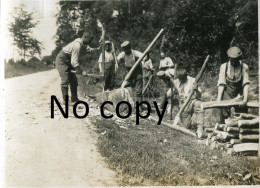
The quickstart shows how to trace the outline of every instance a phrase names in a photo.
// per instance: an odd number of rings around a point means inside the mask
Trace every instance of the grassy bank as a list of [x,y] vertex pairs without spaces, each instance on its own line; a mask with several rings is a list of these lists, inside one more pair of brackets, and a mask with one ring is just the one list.
[[[134,185],[245,185],[260,184],[259,167],[259,160],[256,158],[248,158],[242,155],[232,156],[228,154],[224,149],[217,149],[211,150],[209,146],[201,143],[195,138],[186,135],[166,127],[156,125],[156,122],[152,122],[148,120],[142,120],[139,126],[135,125],[135,116],[125,120],[118,119],[106,120],[100,117],[97,117],[92,119],[94,125],[99,136],[98,141],[98,147],[101,154],[105,159],[110,168],[117,172],[119,184],[123,186]],[[217,83],[218,75],[207,72],[203,77],[203,81],[199,84],[203,91],[202,96],[202,101],[208,101],[215,100],[217,95]],[[95,84],[85,84],[87,78],[80,78],[80,90],[84,93],[94,94],[103,90]],[[213,126],[219,119],[217,110],[208,110],[204,112],[205,123],[205,127]],[[258,73],[251,77],[250,100],[256,100],[258,97]],[[169,116],[164,117],[169,119]]]
[[44,71],[51,69],[51,68],[45,65],[41,64],[32,65],[20,64],[22,63],[10,64],[6,63],[5,66],[5,78],[10,78],[14,77],[21,76],[33,73]]

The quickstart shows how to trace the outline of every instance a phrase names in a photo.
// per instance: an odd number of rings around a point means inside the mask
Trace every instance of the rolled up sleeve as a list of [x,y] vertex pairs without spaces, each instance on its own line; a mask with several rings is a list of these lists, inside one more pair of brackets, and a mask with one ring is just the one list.
[[219,77],[217,86],[224,85],[226,85],[226,79],[225,74],[226,64],[222,64],[220,68]]
[[79,65],[79,61],[80,47],[81,47],[80,42],[79,44],[78,42],[74,44],[72,48],[71,59],[71,65],[74,67],[78,67]]
[[248,65],[244,64],[243,65],[243,86],[247,84],[250,84],[249,75],[249,70]]

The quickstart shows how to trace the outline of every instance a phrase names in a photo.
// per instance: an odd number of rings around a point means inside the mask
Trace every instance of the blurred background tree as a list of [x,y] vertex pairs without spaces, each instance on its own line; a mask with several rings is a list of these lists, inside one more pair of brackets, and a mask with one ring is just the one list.
[[18,47],[19,53],[23,58],[23,62],[25,62],[27,56],[28,57],[32,57],[36,54],[41,54],[41,48],[42,50],[41,42],[36,39],[32,34],[32,30],[37,26],[38,21],[34,19],[34,14],[35,13],[26,11],[26,8],[24,4],[20,4],[20,5],[14,8],[14,10],[11,15],[13,19],[10,23],[9,26],[9,30],[13,38],[13,44]]
[[[258,58],[258,42],[257,1],[231,0],[176,0],[172,1],[166,0],[130,0],[126,1],[66,1],[59,1],[60,11],[57,15],[57,19],[58,29],[56,35],[56,43],[57,47],[52,54],[56,55],[62,46],[75,39],[85,29],[92,30],[96,37],[96,39],[100,39],[101,31],[97,24],[97,19],[103,24],[107,32],[107,38],[112,40],[118,49],[123,40],[129,40],[133,43],[133,48],[143,52],[149,43],[161,28],[165,28],[165,41],[162,50],[166,52],[176,63],[182,62],[188,67],[191,72],[196,72],[202,64],[204,59],[207,54],[212,54],[214,61],[210,63],[209,70],[217,74],[220,63],[225,62],[227,58],[226,51],[230,46],[235,45],[241,47],[246,58],[247,56]],[[155,63],[155,66],[159,64],[159,60],[160,40],[154,48],[151,56]],[[246,62],[252,66],[258,66],[257,61],[252,62]]]

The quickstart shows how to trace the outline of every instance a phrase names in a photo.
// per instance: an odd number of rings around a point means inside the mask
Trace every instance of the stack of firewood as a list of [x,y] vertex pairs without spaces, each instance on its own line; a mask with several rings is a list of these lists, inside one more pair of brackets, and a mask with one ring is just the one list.
[[234,116],[225,120],[225,124],[220,124],[216,123],[215,128],[206,128],[205,131],[207,134],[207,139],[206,144],[224,148],[227,148],[229,153],[234,154],[232,153],[237,152],[258,151],[259,147],[258,145],[259,143],[259,117],[251,114],[239,113],[241,114],[235,114],[239,116]]

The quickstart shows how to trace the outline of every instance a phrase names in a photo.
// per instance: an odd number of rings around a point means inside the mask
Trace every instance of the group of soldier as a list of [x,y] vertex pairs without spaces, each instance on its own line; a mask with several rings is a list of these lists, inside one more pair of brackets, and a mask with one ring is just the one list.
[[[194,93],[192,97],[184,111],[181,115],[180,121],[180,125],[190,129],[191,127],[191,119],[193,114],[196,113],[197,134],[199,138],[202,134],[204,121],[203,112],[201,108],[201,90],[195,82],[195,78],[188,75],[188,72],[183,64],[178,64],[177,71],[175,68],[175,64],[170,57],[167,57],[164,52],[160,52],[160,62],[158,75],[166,85],[167,89],[164,96],[162,96],[161,107],[163,108],[165,102],[171,98],[174,93],[178,93],[178,102],[179,106],[183,104],[191,91],[194,90]],[[243,97],[240,108],[236,109],[244,112],[247,110],[245,106],[248,100],[249,76],[249,69],[247,64],[241,62],[242,52],[240,48],[234,46],[229,48],[227,52],[229,60],[228,62],[222,64],[220,68],[218,84],[218,92],[217,101],[232,99],[238,97]],[[55,63],[61,78],[61,90],[64,101],[67,95],[68,97],[68,88],[70,85],[71,95],[71,102],[75,102],[78,101],[77,88],[78,84],[75,72],[84,76],[88,74],[80,68],[79,57],[80,48],[84,45],[88,46],[93,39],[93,35],[91,32],[85,31],[81,38],[76,39],[64,47],[57,56]],[[112,49],[112,45],[111,41],[105,41],[105,60],[103,63],[102,54],[99,56],[98,63],[100,73],[104,75],[104,90],[110,90],[114,89],[115,81],[115,73],[121,65],[128,72],[142,55],[142,53],[133,49],[130,42],[126,41],[121,44],[122,52],[116,56]],[[127,85],[134,88],[136,101],[141,102],[143,86],[147,84],[149,77],[155,72],[149,52],[144,59],[136,68],[128,81],[127,79]],[[230,115],[230,109],[221,109],[220,119],[221,123]],[[174,87],[170,89],[171,85],[171,80],[172,80]],[[93,50],[93,49],[88,47],[88,49]]]

